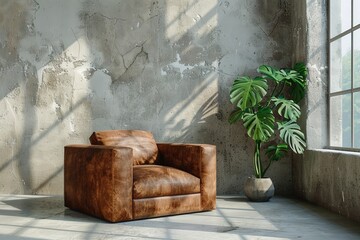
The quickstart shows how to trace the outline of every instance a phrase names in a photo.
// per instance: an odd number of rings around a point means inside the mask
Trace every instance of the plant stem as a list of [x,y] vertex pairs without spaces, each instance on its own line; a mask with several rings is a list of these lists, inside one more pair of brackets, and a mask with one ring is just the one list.
[[269,168],[272,162],[272,160],[269,160],[269,162],[267,166],[262,173],[262,176],[265,176],[265,174]]
[[285,86],[285,81],[283,81],[282,84],[280,91],[275,95],[278,97],[279,97],[283,90]]
[[254,163],[255,177],[258,178],[262,178],[262,167],[260,153],[261,141],[257,141],[255,142],[254,159]]
[[275,87],[274,87],[270,96],[270,100],[271,98],[272,96],[273,98],[276,88],[277,90],[278,84],[279,83],[276,83]]
[[269,106],[271,102],[271,99],[274,95],[276,88],[277,90],[278,84],[276,83],[275,87],[273,89],[269,98],[268,97],[268,101],[267,106]]

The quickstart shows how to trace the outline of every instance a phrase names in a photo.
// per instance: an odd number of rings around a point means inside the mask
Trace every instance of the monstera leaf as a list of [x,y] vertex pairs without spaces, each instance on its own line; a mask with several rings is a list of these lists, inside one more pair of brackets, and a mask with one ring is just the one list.
[[292,85],[291,92],[292,99],[293,99],[295,103],[299,103],[304,97],[305,95],[305,91],[307,87],[307,80],[306,80],[308,72],[306,66],[302,63],[296,63],[294,67],[294,70],[288,71],[294,73],[290,74],[291,76],[292,77],[288,79],[288,82]]
[[300,127],[294,120],[291,120],[287,122],[280,122],[279,121],[278,126],[280,133],[280,138],[286,143],[287,143],[294,152],[299,154],[304,152],[306,145],[304,134],[301,132]]
[[[276,161],[284,157],[285,153],[290,149],[296,153],[303,153],[306,146],[305,137],[296,121],[300,116],[301,112],[298,103],[305,95],[307,84],[307,69],[303,63],[298,63],[291,69],[284,68],[280,69],[262,64],[257,70],[261,76],[253,78],[245,76],[235,79],[230,92],[230,100],[236,106],[229,118],[230,123],[242,121],[247,133],[255,142],[255,146],[253,162],[254,166],[254,173],[257,178],[264,177],[271,164]],[[277,139],[275,137],[280,137],[282,143],[269,146],[265,152],[269,159],[266,166],[262,163],[261,158],[262,143]],[[277,125],[279,131],[279,135],[275,133],[275,125]],[[278,111],[274,116],[273,111]]]
[[281,82],[291,85],[291,96],[295,103],[298,103],[305,95],[305,91],[307,84],[306,80],[307,74],[307,70],[306,66],[302,63],[296,63],[293,69],[277,69],[266,65],[262,65],[257,69],[259,73],[263,74],[266,77],[273,79],[278,84]]
[[270,78],[274,80],[278,83],[282,81],[284,78],[284,73],[280,70],[277,69],[266,65],[262,65],[256,70],[260,73],[265,75],[265,76]]
[[265,153],[268,157],[270,161],[277,161],[283,157],[286,153],[288,149],[288,145],[283,143],[282,144],[274,145],[269,146],[266,151]]
[[235,80],[232,87],[230,91],[230,101],[242,110],[244,110],[249,107],[252,107],[258,104],[266,94],[268,89],[268,86],[265,78],[259,77],[252,78],[248,77],[242,77]]
[[305,65],[306,64],[299,62],[301,63],[296,63],[294,66],[294,70],[298,72],[302,77],[305,81],[306,80],[308,73],[308,71]]
[[295,120],[299,118],[301,114],[300,108],[298,104],[296,104],[293,100],[289,100],[282,98],[278,98],[274,97],[270,100],[274,102],[275,106],[277,106],[279,115],[287,119]]
[[259,141],[264,142],[268,141],[273,134],[274,132],[274,125],[275,119],[272,111],[270,107],[266,107],[264,108],[260,108],[257,112],[253,113],[245,113],[243,117],[243,119],[244,125],[247,130],[248,135],[256,141]]
[[235,110],[230,114],[229,121],[229,123],[232,124],[242,119],[242,117],[244,114],[244,112],[240,109],[239,108]]
[[305,95],[306,85],[301,84],[297,83],[293,83],[291,91],[291,93],[290,93],[295,103],[299,103],[304,97]]

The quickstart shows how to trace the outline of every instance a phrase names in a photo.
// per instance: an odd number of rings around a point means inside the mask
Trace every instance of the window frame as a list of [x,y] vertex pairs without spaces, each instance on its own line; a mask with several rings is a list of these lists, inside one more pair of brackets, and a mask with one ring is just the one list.
[[[354,26],[354,1],[356,0],[351,0],[351,23],[350,28],[337,34],[332,37],[331,34],[331,20],[332,22],[331,13],[331,5],[334,0],[330,0],[328,3],[328,32],[327,36],[328,46],[328,57],[327,57],[329,69],[328,70],[328,89],[327,93],[328,111],[328,119],[327,123],[328,133],[328,149],[342,150],[347,151],[360,152],[360,148],[356,148],[354,145],[355,138],[354,134],[355,130],[354,123],[354,93],[360,93],[360,87],[354,87],[354,32],[360,29],[360,23]],[[331,43],[344,37],[350,33],[351,51],[351,58],[350,62],[351,66],[351,85],[349,89],[343,90],[339,90],[331,93],[331,47]],[[351,102],[351,115],[350,119],[351,123],[351,147],[336,146],[332,146],[331,143],[332,132],[331,131],[331,109],[330,102],[333,97],[340,96],[345,96],[346,94],[350,94]]]

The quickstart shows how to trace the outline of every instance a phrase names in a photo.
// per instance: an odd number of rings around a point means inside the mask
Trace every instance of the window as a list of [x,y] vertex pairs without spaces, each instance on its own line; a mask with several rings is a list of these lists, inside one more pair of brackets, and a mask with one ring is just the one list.
[[330,147],[353,148],[360,149],[360,0],[330,0],[330,10],[329,19],[330,23],[329,46],[329,68],[330,80],[329,95]]

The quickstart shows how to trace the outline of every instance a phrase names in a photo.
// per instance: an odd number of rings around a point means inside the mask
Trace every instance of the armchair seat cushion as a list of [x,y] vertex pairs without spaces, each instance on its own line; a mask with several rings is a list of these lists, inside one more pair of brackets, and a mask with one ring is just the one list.
[[156,165],[137,165],[133,167],[133,199],[138,199],[155,197],[168,196],[188,194],[196,193],[200,193],[200,179],[188,173],[171,167]]

